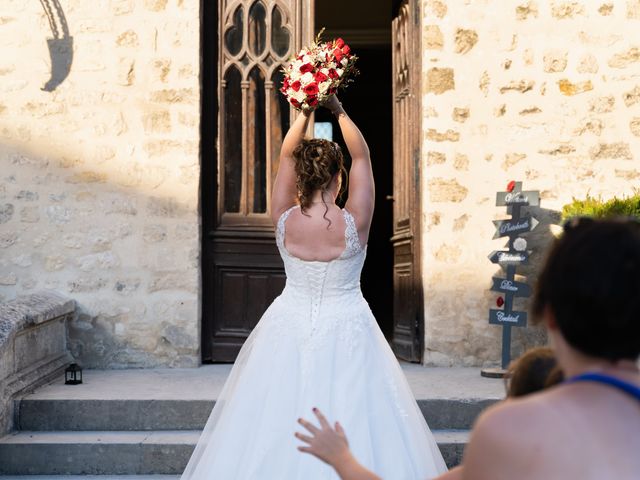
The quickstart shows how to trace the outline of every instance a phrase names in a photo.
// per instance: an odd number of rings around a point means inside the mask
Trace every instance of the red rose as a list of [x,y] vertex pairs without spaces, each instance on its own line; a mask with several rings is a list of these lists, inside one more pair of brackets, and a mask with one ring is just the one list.
[[298,80],[296,80],[290,85],[292,89],[296,92],[298,92],[299,91],[301,86],[301,82]]
[[282,89],[287,89],[290,85],[288,76],[287,78],[286,76],[283,81]]
[[337,38],[335,41],[335,45],[336,47],[341,49],[345,44],[344,40],[341,38]]
[[310,106],[316,106],[318,103],[318,99],[316,96],[312,96],[307,98],[307,104]]
[[307,85],[303,88],[303,90],[307,95],[311,96],[316,95],[319,91],[317,83],[314,82]]
[[330,69],[329,72],[329,77],[333,79],[337,79],[340,77],[335,69]]
[[343,53],[341,49],[337,48],[333,51],[334,58],[335,57],[338,62],[342,59],[343,55]]
[[310,72],[314,70],[314,66],[310,63],[306,63],[301,66],[299,70],[300,70],[300,72],[304,74],[305,73]]
[[331,95],[335,94],[337,90],[335,87],[333,87],[328,90],[328,94]]
[[299,108],[301,104],[300,103],[299,101],[294,98],[292,98],[291,97],[290,102],[294,107]]
[[319,71],[318,71],[315,76],[315,81],[318,83],[322,82],[328,79],[327,75]]
[[348,55],[350,52],[350,47],[348,45],[344,45],[344,47],[342,47],[342,50],[343,54]]

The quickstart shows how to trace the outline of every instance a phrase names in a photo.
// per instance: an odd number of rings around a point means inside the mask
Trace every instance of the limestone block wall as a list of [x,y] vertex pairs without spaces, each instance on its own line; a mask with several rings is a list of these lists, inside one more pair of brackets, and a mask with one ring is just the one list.
[[[640,0],[585,1],[422,0],[423,106],[423,260],[426,324],[425,363],[441,365],[479,365],[500,361],[500,327],[489,326],[486,318],[498,295],[489,291],[492,276],[501,272],[486,257],[492,250],[502,248],[505,240],[493,240],[493,219],[506,218],[505,208],[495,207],[495,191],[503,190],[510,180],[523,180],[525,189],[541,190],[541,207],[532,211],[542,222],[528,240],[535,253],[531,266],[523,270],[532,282],[550,236],[549,226],[558,221],[558,210],[573,197],[628,195],[640,184],[640,18]],[[540,328],[514,329],[514,356],[526,347],[546,341]],[[526,301],[516,305],[526,309]]]
[[[0,4],[0,44],[3,50],[0,65],[0,301],[39,289],[53,289],[77,300],[78,314],[69,326],[69,348],[85,367],[192,366],[199,364],[199,216],[198,209],[200,88],[199,84],[200,26],[199,0],[49,0],[45,1],[3,0]],[[69,76],[53,89],[68,61],[72,61]],[[49,45],[54,47],[53,68]],[[48,41],[56,37],[67,42]]]

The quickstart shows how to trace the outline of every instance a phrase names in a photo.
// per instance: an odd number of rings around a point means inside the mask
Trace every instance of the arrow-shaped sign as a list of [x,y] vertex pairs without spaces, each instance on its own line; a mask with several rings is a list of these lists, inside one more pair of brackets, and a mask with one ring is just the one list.
[[515,190],[511,192],[497,192],[496,201],[496,206],[511,206],[515,205],[528,206],[539,206],[539,191],[517,191]]
[[493,284],[490,290],[501,292],[505,294],[512,294],[516,297],[529,297],[531,293],[531,289],[529,285],[525,283],[507,279],[503,278],[493,277]]
[[493,239],[496,239],[505,236],[517,235],[531,231],[540,223],[533,217],[526,215],[515,221],[513,219],[505,220],[494,220],[493,222],[496,227],[496,232],[494,235]]
[[492,263],[496,263],[502,265],[513,265],[528,264],[529,252],[522,252],[500,251],[493,251],[488,257]]
[[526,326],[527,322],[527,312],[515,311],[507,312],[503,310],[490,309],[489,324],[504,325],[508,325],[521,327]]

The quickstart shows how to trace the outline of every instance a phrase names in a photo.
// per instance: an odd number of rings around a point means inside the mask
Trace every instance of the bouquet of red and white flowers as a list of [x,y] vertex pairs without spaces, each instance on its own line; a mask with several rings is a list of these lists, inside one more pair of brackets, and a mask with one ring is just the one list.
[[309,47],[303,48],[290,62],[283,70],[284,78],[281,91],[293,107],[299,110],[311,111],[321,105],[340,88],[346,87],[358,72],[354,65],[358,57],[351,53],[350,48],[341,38],[326,42],[320,42],[321,31],[314,43]]

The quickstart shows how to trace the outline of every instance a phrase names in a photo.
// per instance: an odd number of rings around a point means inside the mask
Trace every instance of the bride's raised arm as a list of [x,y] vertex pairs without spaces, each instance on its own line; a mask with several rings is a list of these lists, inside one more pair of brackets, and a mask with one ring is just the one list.
[[274,226],[283,212],[296,203],[297,194],[296,185],[296,178],[294,166],[293,151],[302,141],[306,132],[309,122],[309,112],[304,112],[299,114],[287,133],[283,141],[280,154],[278,171],[272,192],[271,203],[271,216]]
[[337,117],[342,134],[352,160],[349,177],[348,199],[346,205],[347,210],[354,216],[361,239],[366,241],[371,223],[375,201],[375,187],[368,145],[359,129],[349,117],[336,97],[332,96],[325,106]]

